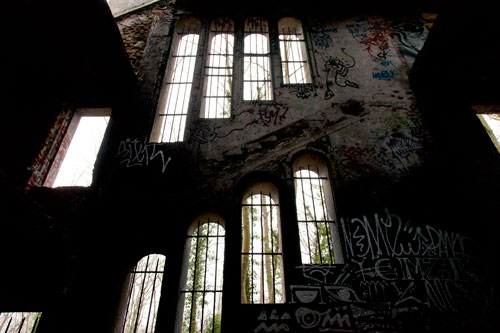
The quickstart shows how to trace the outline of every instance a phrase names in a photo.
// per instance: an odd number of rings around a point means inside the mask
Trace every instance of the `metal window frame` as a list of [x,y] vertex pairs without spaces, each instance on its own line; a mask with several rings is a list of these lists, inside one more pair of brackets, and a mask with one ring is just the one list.
[[[234,52],[236,36],[235,37],[234,20],[229,18],[216,18],[210,22],[208,33],[208,41],[205,55],[206,59],[203,69],[203,79],[204,83],[203,94],[201,98],[200,117],[206,119],[223,119],[231,117],[233,104],[234,76]],[[225,34],[233,36],[232,53],[217,54],[212,52],[213,42],[216,37],[221,34]],[[212,78],[217,78],[219,77],[224,77],[230,81],[229,88],[230,88],[230,92],[229,96],[221,96],[209,95],[213,82]],[[229,112],[226,116],[223,109],[221,113],[223,116],[219,118],[219,108],[217,105],[215,115],[214,117],[209,111],[212,99],[215,99],[217,104],[219,99],[224,99],[223,108],[229,103]],[[211,56],[223,56],[228,57],[232,64],[232,67],[222,66],[210,66],[211,60]],[[219,70],[229,70],[230,74],[219,75],[210,73],[212,69]],[[224,27],[220,28],[221,24],[219,24],[220,21],[224,21],[223,26],[229,21],[229,28]],[[218,85],[218,80],[215,80]],[[227,83],[225,79],[224,84]]]
[[[165,266],[166,256],[159,254],[156,262],[154,270],[147,270],[152,253],[140,259],[134,267],[129,273],[130,277],[129,281],[129,285],[127,293],[127,301],[126,308],[122,323],[121,333],[125,333],[126,331],[127,323],[135,282],[138,275],[142,276],[141,290],[139,298],[139,303],[136,317],[133,321],[133,333],[137,333],[137,327],[139,320],[140,311],[143,300],[145,299],[144,292],[145,283],[147,274],[154,274],[154,281],[150,299],[146,328],[146,332],[153,332],[156,323],[153,319],[151,327],[152,331],[148,331],[150,323],[150,317],[152,310],[153,302],[153,298],[156,288],[157,276],[160,275],[163,281],[164,270],[158,270],[161,261],[163,261],[162,265]],[[143,260],[147,260],[145,265],[146,270],[138,270],[137,268]],[[158,300],[155,311],[158,311],[160,300]],[[160,288],[160,298],[161,296],[161,289],[162,285],[157,286]]]
[[[246,274],[250,269],[251,282],[252,290],[250,294],[251,296],[245,304],[280,304],[285,303],[286,296],[284,291],[285,287],[283,253],[281,237],[281,225],[279,215],[279,201],[277,197],[275,201],[271,190],[267,191],[260,189],[257,192],[251,189],[244,198],[241,205],[243,214],[243,207],[249,207],[250,211],[250,238],[251,242],[249,246],[249,252],[245,252],[241,251],[240,257],[249,256],[249,266],[246,272],[241,271],[241,274]],[[269,207],[270,217],[269,224],[270,228],[269,232],[271,241],[271,252],[266,252],[264,248],[264,237],[261,238],[261,252],[254,252],[254,240],[252,235],[254,235],[253,224],[253,207]],[[261,291],[259,300],[255,300],[253,291],[254,281],[254,268],[253,259],[254,255],[261,258],[260,279]],[[266,285],[264,273],[265,259],[268,255],[271,259],[272,271],[272,289],[273,293],[272,298],[268,295],[269,303],[266,299]],[[281,272],[281,300],[277,302],[277,282],[276,271],[279,267],[275,267],[275,260],[280,265],[279,269]],[[279,251],[275,252],[274,249],[275,245],[272,235],[274,231],[277,232],[279,239]],[[264,236],[263,215],[260,208],[260,219],[258,216],[260,227],[260,234]],[[273,229],[273,208],[276,208],[276,226],[277,230]],[[268,197],[269,203],[263,202],[263,197]],[[258,202],[254,203],[254,196],[259,196]],[[277,261],[275,257],[279,258]]]
[[[187,266],[191,264],[189,257],[192,247],[196,245],[195,254],[195,262],[198,261],[199,251],[198,246],[200,238],[207,238],[207,245],[205,251],[205,262],[203,276],[203,289],[195,289],[194,280],[192,283],[192,289],[188,289],[189,273],[189,269],[186,270],[186,280],[181,291],[181,299],[185,300],[189,296],[191,300],[190,306],[189,323],[188,332],[192,332],[193,321],[196,326],[197,319],[201,319],[201,331],[203,331],[203,325],[205,321],[205,305],[203,306],[201,318],[195,318],[197,316],[193,312],[193,302],[199,297],[195,294],[201,294],[203,305],[205,301],[206,294],[213,293],[213,315],[211,319],[212,327],[215,327],[215,320],[217,297],[222,299],[223,289],[217,289],[217,282],[219,277],[221,285],[223,282],[224,266],[225,232],[224,223],[218,218],[209,217],[201,217],[196,220],[195,225],[194,232],[188,234],[186,243],[189,245],[186,254],[185,252]],[[216,239],[215,250],[216,255],[215,262],[214,288],[210,290],[207,287],[207,270],[208,252],[209,250],[208,241],[211,237]],[[187,304],[184,300],[182,305],[181,324],[177,326],[181,329],[184,325],[184,315]],[[219,254],[222,257],[222,276],[218,277],[218,264],[220,260]],[[210,224],[216,224],[216,235],[209,235]],[[206,235],[201,235],[200,232],[201,227],[206,224],[209,224]],[[196,280],[198,266],[194,266],[193,279]],[[222,254],[219,253],[219,242],[222,242],[223,247]],[[195,245],[193,243],[193,239],[196,239]],[[221,235],[221,227],[224,232]]]
[[[286,17],[278,20],[278,42],[280,49],[280,56],[282,79],[284,85],[300,85],[313,83],[310,65],[309,54],[306,43],[306,39],[304,29],[303,29],[301,20],[291,17]],[[302,81],[304,82],[290,82],[291,74],[286,75],[284,67],[291,63],[299,63],[303,64],[302,69],[304,71]],[[301,55],[300,59],[295,60],[283,59],[282,54],[287,54],[286,49],[282,51],[282,44],[286,45],[288,43],[297,43]],[[297,40],[287,40],[282,36],[290,36],[288,35],[297,36]],[[285,21],[292,19],[295,26],[292,28],[289,22]]]
[[[267,19],[260,17],[250,17],[245,20],[243,35],[243,52],[242,56],[243,62],[243,73],[242,77],[243,89],[243,101],[274,101],[273,82],[273,74],[271,56],[271,50],[269,28]],[[267,68],[269,79],[261,79],[259,78],[255,79],[252,77],[252,73],[250,70],[250,79],[245,79],[245,65],[247,61],[252,65],[251,58],[265,58],[265,63],[267,64]],[[267,52],[263,53],[257,53],[245,52],[245,44],[248,37],[254,35],[263,35],[266,39],[267,46],[266,48]],[[245,92],[246,82],[251,84],[255,82],[265,84],[265,98],[261,99],[257,98],[253,98],[254,94],[259,95],[257,91],[253,91],[250,84],[250,99],[245,99]],[[254,24],[252,28],[248,27],[252,25],[251,21],[258,21],[258,23]]]

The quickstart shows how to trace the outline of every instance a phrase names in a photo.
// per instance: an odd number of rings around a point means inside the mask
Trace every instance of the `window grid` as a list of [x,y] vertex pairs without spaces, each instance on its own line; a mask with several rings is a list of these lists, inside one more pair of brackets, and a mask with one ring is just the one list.
[[231,19],[215,19],[210,26],[210,48],[208,52],[207,62],[205,66],[205,93],[203,97],[203,116],[206,118],[226,118],[230,117],[232,90],[233,54],[234,44],[234,25]]
[[193,332],[220,332],[221,327],[220,323],[221,315],[223,271],[225,236],[224,228],[220,225],[219,221],[212,221],[209,219],[205,222],[197,220],[197,229],[192,235],[188,235],[191,245],[189,258],[188,277],[186,287],[182,292],[184,295],[184,309],[182,331],[186,333]]
[[[245,272],[244,266],[242,273],[250,277],[249,285],[250,299],[247,294],[246,300],[242,299],[242,303],[258,304],[271,304],[284,302],[282,291],[283,286],[282,279],[282,252],[279,242],[278,217],[277,217],[279,205],[273,202],[271,193],[263,194],[261,190],[258,194],[251,193],[245,203],[243,203],[243,214],[248,214],[249,219],[250,251],[246,252],[242,246],[242,262],[248,261],[250,267]],[[266,296],[266,288],[269,290]],[[246,285],[241,288],[247,288]]]
[[199,36],[198,34],[178,32],[179,40],[175,54],[171,56],[170,61],[174,61],[170,76],[165,84],[165,90],[167,93],[165,105],[158,115],[160,123],[159,142],[176,142],[183,141],[185,127],[193,79],[198,46]]
[[0,312],[0,333],[35,333],[41,316],[41,312]]
[[299,232],[302,262],[306,264],[331,264],[335,263],[332,242],[332,236],[331,225],[334,221],[330,219],[326,205],[325,190],[323,183],[328,181],[328,177],[320,177],[320,172],[318,167],[313,172],[309,164],[306,168],[300,168],[296,171],[294,176],[296,188],[296,202],[298,214]]
[[279,39],[282,70],[284,84],[304,84],[311,83],[311,80],[308,67],[307,54],[304,36],[303,35],[300,21],[290,18],[280,20],[279,25]]
[[158,307],[160,298],[165,259],[164,255],[157,255],[153,254],[142,258],[130,273],[131,275],[130,287],[128,293],[127,308],[122,329],[122,333],[127,333],[146,332],[144,333],[154,332]]
[[243,79],[244,87],[244,100],[272,100],[272,86],[269,43],[268,29],[267,20],[257,17],[247,19],[245,24],[244,53],[244,75]]

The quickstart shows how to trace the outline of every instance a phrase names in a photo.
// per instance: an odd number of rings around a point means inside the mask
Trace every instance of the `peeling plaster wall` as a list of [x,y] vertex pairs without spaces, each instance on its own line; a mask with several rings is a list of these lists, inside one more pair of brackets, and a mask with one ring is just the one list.
[[[378,17],[355,17],[337,22],[314,21],[305,22],[312,49],[310,53],[314,83],[307,85],[287,86],[279,85],[280,66],[278,45],[272,43],[275,100],[271,102],[245,102],[237,99],[233,101],[233,112],[230,120],[195,119],[188,127],[189,143],[203,159],[222,161],[228,157],[244,160],[260,153],[261,141],[277,146],[293,146],[288,151],[278,150],[264,152],[276,159],[278,154],[287,154],[320,138],[326,142],[328,147],[327,154],[337,162],[338,175],[343,179],[361,176],[370,173],[383,173],[395,179],[407,174],[420,165],[425,155],[425,146],[429,143],[430,137],[422,127],[421,115],[416,106],[415,99],[408,82],[408,71],[409,61],[405,56],[406,49],[419,50],[428,30],[423,21],[414,18],[405,25],[414,29],[407,34],[414,35],[419,34],[417,39],[407,38],[400,22]],[[302,133],[290,137],[286,135],[290,128],[301,128]]]
[[[460,315],[472,308],[484,309],[489,299],[487,282],[475,274],[481,265],[469,258],[475,250],[466,237],[434,222],[435,207],[429,205],[427,213],[419,211],[418,204],[426,190],[420,176],[434,141],[426,128],[408,79],[409,70],[427,36],[428,28],[418,15],[394,18],[373,15],[353,17],[332,21],[309,18],[303,21],[309,43],[313,84],[281,86],[279,52],[276,40],[271,38],[271,48],[275,99],[270,102],[243,102],[241,87],[235,84],[231,119],[203,119],[199,117],[203,82],[199,69],[195,75],[191,100],[185,142],[169,144],[147,143],[147,131],[135,138],[132,134],[119,140],[114,185],[119,184],[120,191],[112,191],[115,201],[123,200],[139,207],[158,207],[169,212],[169,233],[180,238],[168,246],[179,249],[183,247],[182,237],[195,216],[205,210],[218,211],[227,217],[227,246],[233,249],[226,259],[225,268],[231,270],[228,276],[234,276],[239,268],[239,197],[245,177],[258,171],[274,176],[279,184],[282,220],[286,229],[293,230],[293,183],[290,164],[295,153],[308,150],[322,153],[331,164],[345,264],[327,266],[303,265],[289,252],[285,270],[287,282],[287,300],[285,304],[242,306],[239,299],[239,277],[225,284],[225,292],[223,329],[242,332],[317,331],[369,332],[436,331],[443,329],[439,318],[445,316],[455,331],[472,324]],[[153,115],[172,33],[171,16],[165,13],[152,28],[142,65],[147,68],[141,87],[142,95]],[[167,327],[175,322],[176,303],[171,299],[166,307],[172,312]],[[241,50],[236,49],[235,62],[241,61]],[[484,321],[475,309],[476,323]],[[147,222],[152,229],[159,231],[154,222]],[[295,247],[288,238],[288,251]],[[182,258],[174,258],[179,266]]]
[[[489,330],[491,287],[484,271],[484,251],[470,234],[478,235],[469,225],[475,210],[467,206],[467,195],[452,193],[448,187],[454,178],[445,179],[446,168],[428,171],[430,161],[435,164],[434,142],[409,82],[409,71],[428,34],[428,28],[419,15],[400,16],[366,15],[327,20],[310,17],[302,19],[310,53],[313,84],[281,86],[278,41],[271,39],[274,93],[275,99],[270,102],[244,102],[240,85],[235,85],[231,119],[200,119],[201,74],[196,72],[184,143],[149,143],[149,136],[171,44],[176,18],[185,13],[159,3],[120,17],[117,21],[130,60],[139,80],[137,90],[114,104],[110,131],[95,169],[94,185],[89,188],[32,188],[28,195],[57,229],[61,255],[53,266],[65,268],[56,281],[49,273],[45,279],[53,282],[59,295],[46,314],[45,332],[89,332],[99,326],[105,332],[117,326],[124,276],[142,256],[152,253],[165,254],[167,259],[162,298],[158,314],[157,332],[172,332],[179,317],[178,304],[186,232],[196,217],[205,212],[217,212],[225,219],[226,246],[222,332],[427,332]],[[273,305],[242,305],[240,301],[241,196],[247,185],[258,180],[271,180],[279,191],[283,242],[286,303]],[[332,265],[301,265],[291,163],[298,152],[314,152],[323,155],[329,166],[345,263]],[[94,320],[82,323],[80,316],[92,307]],[[39,157],[34,169],[40,173],[49,165]],[[58,140],[56,127],[46,145]],[[235,61],[241,61],[241,50],[236,50]]]

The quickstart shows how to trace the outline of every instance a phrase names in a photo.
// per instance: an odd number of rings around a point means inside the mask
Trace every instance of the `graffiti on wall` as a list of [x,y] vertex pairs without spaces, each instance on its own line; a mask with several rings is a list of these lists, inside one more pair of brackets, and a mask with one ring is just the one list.
[[378,61],[387,59],[389,54],[389,42],[391,38],[391,30],[387,23],[381,19],[371,19],[359,18],[356,23],[347,24],[346,27],[357,42],[364,47],[364,49],[373,59]]
[[346,87],[359,88],[358,84],[348,79],[349,69],[354,68],[356,63],[354,58],[345,51],[345,48],[341,48],[341,52],[345,55],[340,57],[334,57],[320,53],[318,54],[323,58],[324,64],[324,69],[323,69],[326,74],[326,85],[325,98],[326,100],[330,99],[336,95],[333,90],[335,86],[342,87]]
[[[433,311],[460,314],[465,303],[469,312],[472,303],[481,312],[481,306],[488,304],[490,289],[485,282],[479,280],[478,267],[471,254],[472,241],[459,233],[443,230],[431,225],[415,224],[386,209],[380,213],[340,218],[339,225],[345,244],[346,263],[333,265],[308,264],[294,267],[295,277],[289,286],[290,298],[287,303],[261,309],[255,317],[253,332],[292,332],[296,331],[345,332],[399,332],[408,330],[423,331],[428,323],[426,313]],[[418,319],[419,327],[414,327],[415,321],[406,321],[409,315]]]
[[125,165],[126,168],[134,167],[147,166],[155,160],[159,160],[161,164],[161,171],[163,174],[171,160],[171,157],[167,157],[162,150],[160,145],[156,143],[148,142],[145,140],[141,141],[138,139],[132,139],[128,138],[120,142],[117,155],[119,159],[119,163]]
[[327,28],[326,24],[318,23],[311,26],[310,31],[310,35],[313,43],[316,48],[321,49],[325,49],[333,46],[333,40],[329,33],[333,33],[337,32],[337,28]]
[[240,132],[253,125],[260,125],[264,127],[268,127],[280,125],[287,119],[288,107],[281,103],[275,102],[265,102],[267,103],[256,102],[252,108],[243,111],[238,114],[233,115],[233,118],[238,118],[244,115],[248,120],[243,126],[234,128],[228,130],[227,126],[223,125],[215,126],[211,126],[203,125],[190,128],[190,140],[199,144],[206,144],[215,140],[225,138],[237,132]]
[[408,60],[412,62],[416,57],[420,51],[427,37],[427,30],[424,21],[418,20],[412,21],[394,21],[390,23],[391,36],[399,42],[399,48],[403,56]]
[[295,95],[298,98],[303,99],[307,99],[312,96],[318,96],[317,90],[318,88],[316,84],[303,84],[299,85],[291,86],[288,90],[288,91],[291,95]]

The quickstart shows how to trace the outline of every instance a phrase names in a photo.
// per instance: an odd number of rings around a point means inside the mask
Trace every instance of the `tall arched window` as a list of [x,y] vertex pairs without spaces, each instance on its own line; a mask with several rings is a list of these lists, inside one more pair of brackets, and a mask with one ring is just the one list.
[[225,232],[222,221],[217,215],[205,215],[198,218],[196,222],[194,231],[188,235],[187,246],[189,250],[187,261],[187,277],[185,287],[182,291],[183,311],[182,327],[181,329],[183,333],[201,332],[220,332],[221,327],[222,304]]
[[297,217],[298,217],[301,258],[303,264],[328,264],[339,263],[343,261],[335,218],[335,212],[333,196],[328,175],[328,170],[322,159],[315,155],[309,154],[305,154],[294,160],[293,167],[296,199]]
[[270,53],[268,23],[266,19],[258,17],[247,18],[245,23],[244,40],[244,75],[243,80],[244,84],[243,91],[243,96],[244,100],[273,100],[270,58]]
[[151,141],[156,142],[176,142],[184,140],[184,134],[190,98],[198,47],[200,24],[198,20],[193,18],[187,18],[182,20],[177,24],[172,46],[172,52],[169,60],[157,110],[157,114],[151,135]]
[[130,273],[127,304],[126,310],[122,327],[122,333],[145,333],[154,332],[161,293],[162,282],[165,263],[165,256],[158,254],[152,254],[142,258]]
[[279,216],[279,203],[277,189],[270,183],[264,182],[255,184],[243,195],[242,208],[242,239],[241,262],[241,302],[254,304],[285,303],[281,239],[281,230]]
[[302,26],[300,20],[289,17],[278,20],[279,37],[280,51],[283,79],[284,84],[301,84],[312,83],[311,78],[307,52]]
[[226,118],[230,117],[231,109],[232,84],[233,62],[234,32],[234,25],[233,20],[225,18],[217,18],[211,22],[209,37],[209,47],[205,69],[205,87],[202,105],[202,117],[207,118]]

